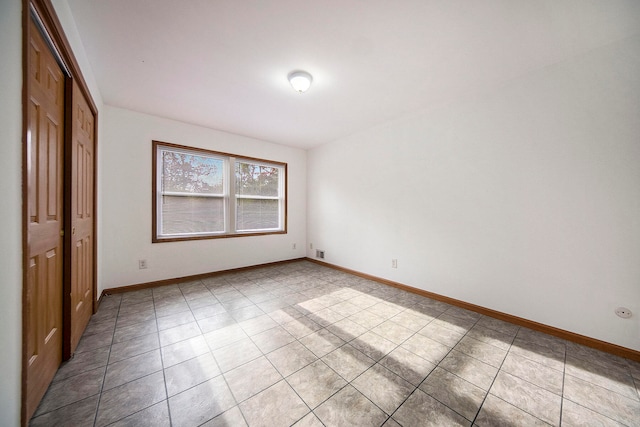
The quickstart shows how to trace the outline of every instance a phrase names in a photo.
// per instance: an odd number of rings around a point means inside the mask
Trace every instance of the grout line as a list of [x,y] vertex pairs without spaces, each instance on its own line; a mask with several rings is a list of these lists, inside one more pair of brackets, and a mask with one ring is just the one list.
[[561,427],[562,423],[562,419],[564,402],[564,390],[566,377],[567,373],[566,374],[567,353],[566,346],[565,344],[565,349],[563,361],[562,382],[560,401],[560,413],[559,424]]
[[505,356],[502,361],[493,379],[487,389],[484,397],[479,407],[473,420],[472,421],[472,426],[476,422],[477,418],[482,410],[483,407],[497,378],[501,371],[505,361],[507,357],[512,346],[516,336],[517,336],[517,331],[513,338],[508,350],[506,351]]
[[104,387],[106,380],[107,373],[109,365],[109,362],[113,345],[113,340],[115,336],[115,332],[122,303],[122,298],[121,296],[117,308],[117,312],[115,318],[114,327],[113,329],[111,343],[109,347],[109,354],[107,358],[107,363],[105,367],[105,370],[101,386],[100,387],[99,396],[94,416],[93,426],[95,427],[97,422],[97,417],[99,412],[101,400],[102,400],[102,395]]
[[167,385],[165,369],[163,353],[162,352],[162,346],[160,340],[160,331],[158,323],[158,318],[156,310],[156,303],[155,298],[153,294],[153,288],[152,291],[152,299],[154,311],[154,318],[156,325],[156,330],[158,342],[158,350],[160,354],[161,365],[166,398],[164,401],[166,405],[168,417],[170,422],[171,418],[171,408],[169,404],[169,395]]
[[[428,394],[421,389],[420,390],[420,386],[425,383],[431,374],[438,368],[450,373],[455,376],[475,386],[476,385],[467,380],[451,372],[440,366],[443,360],[445,360],[448,355],[452,352],[460,341],[465,338],[470,331],[478,322],[481,318],[477,318],[473,324],[457,342],[454,346],[450,347],[450,348],[446,355],[442,357],[431,371],[420,383],[416,388],[423,392],[446,407],[466,420],[467,418],[451,407],[443,402],[442,402],[435,397]],[[472,421],[472,425],[484,402],[484,398],[483,401],[478,409],[476,413],[476,417]],[[473,356],[467,355],[467,356],[475,359],[481,362],[483,362]],[[446,313],[450,309],[446,309],[441,315]],[[485,395],[485,400],[488,393],[488,389]],[[448,348],[450,346],[444,345]],[[451,317],[456,317],[455,315]],[[460,320],[465,320],[464,318]],[[445,344],[439,343],[443,345]],[[395,410],[399,409],[399,407]],[[451,316],[451,314],[448,315]]]

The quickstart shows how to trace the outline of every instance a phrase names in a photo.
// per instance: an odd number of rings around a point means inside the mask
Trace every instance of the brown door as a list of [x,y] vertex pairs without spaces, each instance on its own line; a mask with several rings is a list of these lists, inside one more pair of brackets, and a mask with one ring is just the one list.
[[70,181],[71,190],[70,199],[70,224],[69,259],[70,265],[68,269],[71,283],[70,290],[70,335],[70,353],[74,352],[93,311],[93,282],[94,272],[93,241],[94,219],[93,211],[94,141],[94,116],[76,82],[73,81],[71,99],[73,103],[70,122],[71,130],[70,146],[67,153],[71,172]]
[[28,52],[27,159],[27,206],[26,285],[24,307],[25,348],[26,402],[27,419],[32,415],[45,392],[62,360],[63,235],[63,219],[64,112],[64,75],[36,27],[30,19]]

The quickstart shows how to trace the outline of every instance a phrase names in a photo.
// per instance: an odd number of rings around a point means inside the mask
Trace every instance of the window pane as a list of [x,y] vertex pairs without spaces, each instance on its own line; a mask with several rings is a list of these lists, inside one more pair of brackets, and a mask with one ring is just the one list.
[[162,235],[178,234],[224,232],[224,202],[223,198],[201,197],[162,196]]
[[236,194],[241,195],[268,196],[277,197],[279,192],[279,168],[275,167],[243,162],[236,162]]
[[240,236],[255,233],[263,234],[286,232],[286,163],[250,158],[210,150],[153,141],[155,152],[153,159],[154,180],[155,185],[153,196],[156,228],[153,235],[153,242]]
[[238,199],[236,206],[236,226],[238,231],[252,230],[271,229],[279,228],[279,200]]
[[223,160],[214,157],[193,155],[179,152],[162,150],[162,157],[163,166],[162,175],[162,192],[180,192],[206,194],[222,194],[224,189],[223,172]]

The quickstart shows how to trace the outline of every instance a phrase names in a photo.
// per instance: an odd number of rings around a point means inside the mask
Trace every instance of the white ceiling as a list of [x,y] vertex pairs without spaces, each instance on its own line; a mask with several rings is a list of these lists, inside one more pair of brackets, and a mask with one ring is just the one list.
[[[116,106],[297,147],[308,148],[445,103],[469,93],[488,90],[524,74],[640,32],[640,0],[313,0],[67,0],[105,103]],[[310,91],[299,95],[289,86],[286,75],[296,69],[307,70],[315,78]]]

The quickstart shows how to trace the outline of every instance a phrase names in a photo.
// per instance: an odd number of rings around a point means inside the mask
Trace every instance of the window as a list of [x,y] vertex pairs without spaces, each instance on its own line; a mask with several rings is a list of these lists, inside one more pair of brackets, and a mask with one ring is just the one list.
[[286,174],[287,164],[283,163],[181,146],[153,140],[153,242],[157,242],[279,233],[286,233]]

